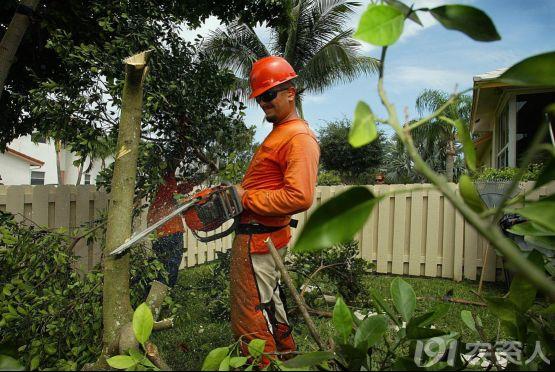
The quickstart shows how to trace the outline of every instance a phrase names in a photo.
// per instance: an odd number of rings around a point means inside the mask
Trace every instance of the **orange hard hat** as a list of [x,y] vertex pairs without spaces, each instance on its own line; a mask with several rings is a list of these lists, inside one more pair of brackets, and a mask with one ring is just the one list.
[[290,80],[298,76],[297,75],[293,68],[284,58],[277,56],[269,56],[258,60],[253,64],[249,79],[251,88],[251,94],[249,98],[254,98],[262,94],[266,91],[280,84]]

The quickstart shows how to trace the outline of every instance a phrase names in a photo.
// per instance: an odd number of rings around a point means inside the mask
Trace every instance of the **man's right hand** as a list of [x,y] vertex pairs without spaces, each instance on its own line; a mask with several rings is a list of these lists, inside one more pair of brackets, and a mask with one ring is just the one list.
[[243,196],[245,192],[244,188],[240,185],[242,184],[237,184],[233,186],[236,190],[240,200],[242,200]]

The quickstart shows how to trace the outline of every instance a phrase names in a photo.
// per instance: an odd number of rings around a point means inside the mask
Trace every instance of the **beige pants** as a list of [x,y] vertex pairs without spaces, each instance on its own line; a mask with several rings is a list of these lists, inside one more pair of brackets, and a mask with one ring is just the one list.
[[[271,254],[252,254],[251,257],[252,262],[258,289],[260,293],[260,303],[270,303],[272,300],[275,305],[275,317],[278,322],[288,324],[286,312],[280,295],[278,286],[281,275]],[[270,331],[274,333],[269,315],[267,311],[263,310],[264,315],[268,323]],[[283,260],[287,252],[287,248],[277,250]]]

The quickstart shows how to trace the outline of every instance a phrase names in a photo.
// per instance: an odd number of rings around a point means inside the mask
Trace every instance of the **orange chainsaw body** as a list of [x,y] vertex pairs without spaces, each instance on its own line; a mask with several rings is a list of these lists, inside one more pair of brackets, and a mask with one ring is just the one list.
[[[206,242],[218,239],[231,233],[235,228],[238,223],[238,217],[243,210],[242,204],[234,187],[230,185],[220,185],[203,190],[193,196],[191,199],[199,199],[194,205],[183,213],[186,224],[191,230],[197,239],[202,242]],[[213,231],[221,227],[224,223],[234,218],[234,224],[224,232],[205,237],[197,235],[197,232],[208,232]]]

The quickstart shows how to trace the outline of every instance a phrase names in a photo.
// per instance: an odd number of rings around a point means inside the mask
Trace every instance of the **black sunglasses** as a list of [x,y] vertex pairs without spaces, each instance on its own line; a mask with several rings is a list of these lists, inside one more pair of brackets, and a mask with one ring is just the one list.
[[255,98],[257,103],[264,102],[270,102],[276,98],[278,93],[282,91],[288,90],[290,88],[284,88],[280,89],[271,89],[260,95]]

